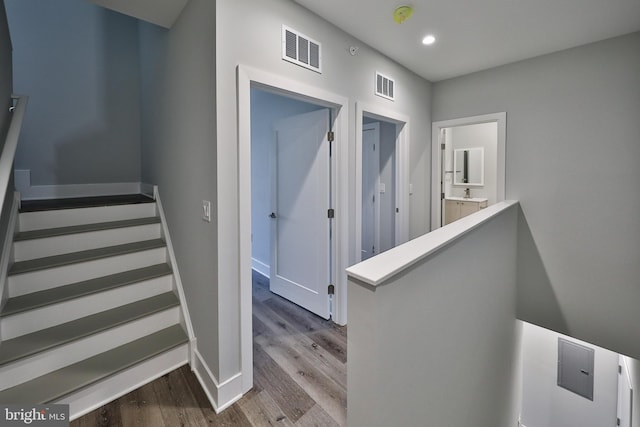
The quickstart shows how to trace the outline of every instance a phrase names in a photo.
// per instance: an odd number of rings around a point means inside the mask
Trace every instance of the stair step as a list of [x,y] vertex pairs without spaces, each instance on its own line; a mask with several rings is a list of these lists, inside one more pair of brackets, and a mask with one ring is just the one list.
[[84,296],[151,279],[171,274],[171,269],[169,265],[164,263],[97,278],[59,287],[36,292],[20,296],[9,298],[0,315],[0,317],[5,317],[11,315]]
[[108,206],[128,204],[153,203],[154,199],[141,194],[131,194],[127,195],[103,196],[43,200],[30,200],[21,202],[21,212],[31,212],[53,210],[79,208]]
[[165,246],[165,242],[161,239],[154,239],[144,241],[112,246],[101,248],[52,256],[41,258],[17,262],[13,264],[9,270],[8,275],[11,276],[31,272],[43,270],[50,268],[63,266],[121,255],[152,249],[160,248]]
[[37,239],[60,236],[113,229],[139,226],[143,225],[156,224],[160,223],[160,217],[149,217],[145,218],[139,218],[126,220],[105,222],[72,226],[54,228],[20,232],[13,237],[15,242]]
[[0,392],[0,402],[7,403],[22,403],[26,402],[39,403],[49,403],[79,389],[90,385],[153,357],[187,342],[188,338],[180,325],[175,325],[95,356]]
[[[49,349],[99,332],[172,307],[179,306],[179,300],[172,291],[166,293],[85,317],[76,320],[4,341],[0,346],[0,366]],[[4,402],[1,397],[0,402]]]

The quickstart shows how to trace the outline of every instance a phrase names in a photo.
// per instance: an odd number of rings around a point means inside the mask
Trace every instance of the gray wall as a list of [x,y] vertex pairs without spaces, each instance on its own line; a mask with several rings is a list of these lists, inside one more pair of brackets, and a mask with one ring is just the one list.
[[14,92],[30,95],[29,107],[15,161],[15,169],[31,169],[31,185],[130,182],[140,182],[140,112],[138,35],[136,20],[101,8],[82,0],[5,0],[12,34],[14,50]]
[[636,358],[640,358],[640,329],[630,326],[640,324],[639,300],[640,255],[640,193],[637,186],[640,181],[640,119],[640,54],[640,32],[508,65],[435,84],[432,97],[433,120],[442,120],[503,111],[507,112],[506,173],[506,197],[521,202],[518,257],[518,318]]
[[[348,308],[350,319],[348,335],[348,426],[355,427],[420,426],[447,426],[512,427],[517,425],[521,389],[519,355],[520,326],[516,319],[516,269],[517,207],[513,207],[394,276],[373,290],[350,279]],[[378,256],[380,261],[407,256],[394,253],[402,248],[395,248]],[[359,273],[365,273],[366,267],[362,264]],[[417,247],[426,248],[426,243],[418,243]]]
[[[169,228],[200,353],[219,380],[218,354],[228,349],[219,347],[218,335],[224,324],[219,318],[217,275],[218,241],[215,212],[216,188],[216,133],[215,2],[207,0],[190,0],[170,31],[145,23],[140,23],[140,40],[142,87],[142,173],[143,181],[158,185]],[[202,200],[212,200],[212,223],[201,221]],[[227,242],[220,242],[220,251],[230,250]]]
[[[617,406],[618,368],[618,354],[594,345],[580,341],[528,323],[523,322],[522,347],[523,390],[522,395],[522,423],[527,427],[598,427],[615,425]],[[594,349],[594,397],[592,401],[567,390],[557,385],[558,354],[558,340],[559,336],[590,348]]]
[[271,158],[271,148],[273,143],[274,133],[273,124],[277,121],[295,115],[316,110],[322,107],[255,89],[251,89],[251,139],[252,149],[251,153],[252,207],[252,259],[270,267],[270,235],[271,221],[268,216],[272,212],[271,187],[272,183]]
[[[236,70],[238,63],[287,77],[349,98],[349,112],[354,115],[356,100],[399,111],[411,118],[411,159],[410,166],[411,180],[414,184],[414,194],[411,198],[410,233],[414,237],[427,231],[429,206],[427,198],[430,182],[426,172],[430,161],[430,83],[403,68],[307,10],[289,0],[218,0],[216,4],[217,24],[216,70],[217,86],[217,112],[218,190],[218,235],[220,248],[225,248],[218,252],[218,280],[220,305],[229,309],[220,319],[220,328],[224,328],[225,338],[220,341],[225,360],[221,362],[221,381],[237,374],[240,368],[238,307],[239,303],[238,243],[238,160]],[[323,73],[319,74],[281,60],[281,35],[283,23],[321,42],[323,50]],[[373,77],[376,70],[396,79],[396,101],[392,103],[373,94]],[[355,120],[349,120],[349,140],[355,140]],[[350,56],[347,48],[352,45],[361,46],[357,56]],[[355,194],[355,172],[351,174],[349,186],[351,194]],[[355,144],[349,147],[351,159],[355,159]],[[356,201],[352,198],[352,213]],[[355,243],[355,236],[350,236],[350,241]]]

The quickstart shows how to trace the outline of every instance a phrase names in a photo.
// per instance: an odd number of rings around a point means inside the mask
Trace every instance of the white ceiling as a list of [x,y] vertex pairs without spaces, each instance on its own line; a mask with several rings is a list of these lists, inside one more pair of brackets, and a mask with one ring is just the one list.
[[[423,77],[433,82],[612,37],[640,30],[640,0],[415,0],[391,2],[387,0],[295,0],[295,1]],[[395,24],[392,16],[394,9],[401,5],[411,5],[414,10],[413,16],[402,24]],[[423,46],[421,40],[428,33],[434,34],[438,41],[432,46]]]

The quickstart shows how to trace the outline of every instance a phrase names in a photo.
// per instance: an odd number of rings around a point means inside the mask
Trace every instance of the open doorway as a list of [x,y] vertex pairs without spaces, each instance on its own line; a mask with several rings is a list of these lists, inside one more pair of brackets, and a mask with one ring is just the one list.
[[409,119],[399,113],[359,102],[357,106],[356,121],[356,192],[355,205],[356,233],[354,261],[358,262],[369,258],[394,247],[408,240],[409,187],[408,180],[408,147]]
[[[252,286],[253,280],[252,257],[252,204],[251,161],[252,157],[251,130],[251,90],[256,89],[322,107],[316,111],[329,112],[329,125],[333,138],[327,134],[325,138],[335,140],[329,147],[331,154],[329,162],[330,166],[328,189],[329,209],[323,209],[321,213],[328,224],[331,241],[326,246],[330,246],[328,282],[322,288],[330,302],[331,316],[334,322],[340,325],[346,324],[346,269],[348,252],[347,225],[349,216],[348,207],[349,196],[347,183],[349,174],[348,163],[348,125],[346,121],[346,107],[349,103],[346,98],[288,78],[246,66],[237,66],[238,89],[238,178],[239,210],[238,239],[240,290],[240,313],[241,393],[247,393],[253,386],[253,327]],[[286,161],[287,153],[283,153],[284,164],[291,163]],[[329,291],[335,291],[334,295],[329,295]],[[312,114],[314,111],[300,114]],[[278,212],[273,212],[277,219]]]
[[330,191],[332,172],[327,134],[330,128],[330,111],[327,107],[252,88],[251,93],[251,173],[252,239],[252,268],[269,279],[269,290],[328,320],[330,314],[329,295],[326,288],[331,279],[331,250],[330,221],[326,213],[331,207]]
[[506,132],[506,113],[491,114],[436,122],[432,123],[432,201],[431,224],[432,230],[448,224],[505,199],[505,154]]

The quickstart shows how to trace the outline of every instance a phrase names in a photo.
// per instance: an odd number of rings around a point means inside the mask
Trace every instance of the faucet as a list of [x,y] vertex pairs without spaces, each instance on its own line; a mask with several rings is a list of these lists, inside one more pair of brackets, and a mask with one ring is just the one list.
[[468,189],[467,187],[464,191],[465,195],[464,194],[464,198],[471,198],[470,191],[469,187]]

